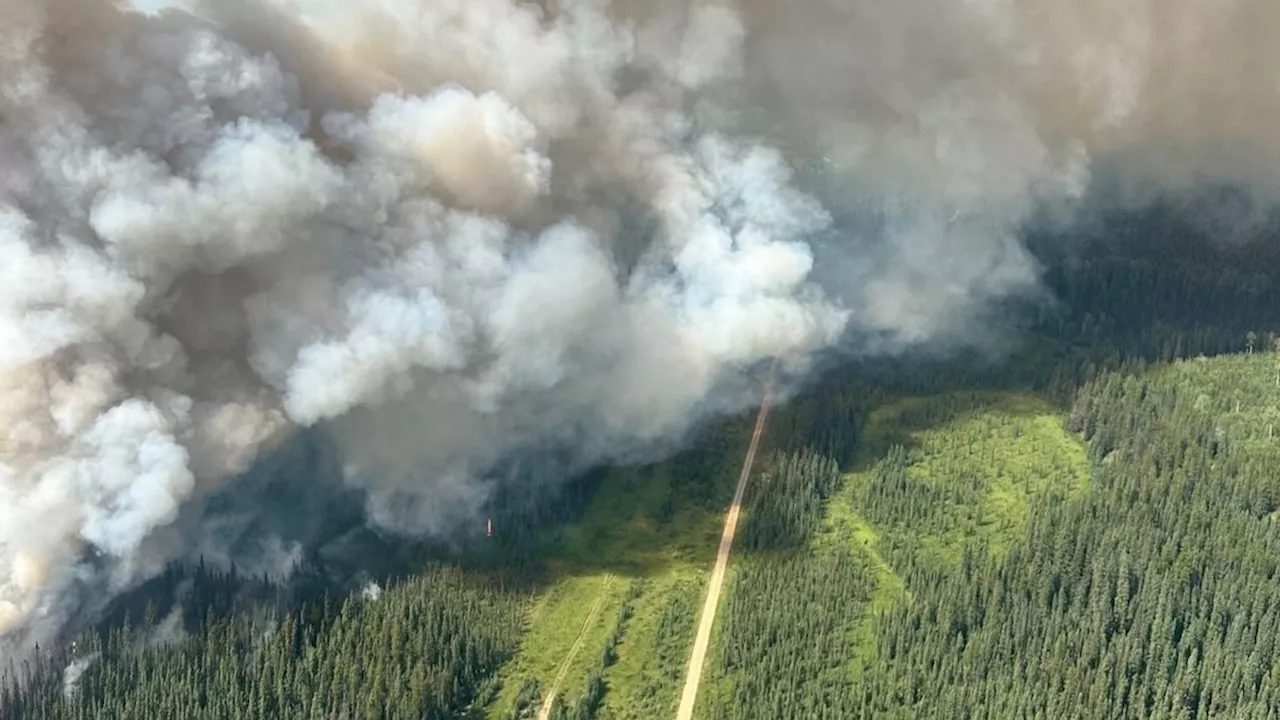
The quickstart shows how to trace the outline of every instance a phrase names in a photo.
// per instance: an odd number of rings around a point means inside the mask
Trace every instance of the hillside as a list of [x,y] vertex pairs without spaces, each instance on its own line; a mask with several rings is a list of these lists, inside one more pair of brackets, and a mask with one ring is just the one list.
[[[1270,281],[1235,282],[1257,258],[1241,251],[1218,267],[1176,262],[1176,282],[1142,274],[1160,262],[1135,235],[1050,278],[1056,292],[1081,304],[1006,329],[1013,340],[998,353],[955,352],[846,363],[830,370],[773,414],[748,492],[695,712],[698,718],[1021,718],[1268,718],[1280,702],[1280,656],[1273,637],[1280,620],[1280,359]],[[682,452],[659,463],[598,468],[558,483],[555,493],[518,485],[501,486],[489,506],[494,534],[416,543],[355,529],[315,550],[286,585],[180,565],[120,601],[95,629],[0,671],[0,718],[472,718],[643,719],[673,716],[724,513],[752,426],[746,415],[706,424]],[[1148,290],[1163,298],[1158,305],[1132,300]],[[1245,293],[1261,305],[1236,314]]]
[[0,0],[0,720],[1280,720],[1280,69],[1279,0]]
[[[802,550],[743,560],[720,644],[720,692],[705,704],[703,717],[952,717],[957,708],[981,709],[989,717],[1268,717],[1280,687],[1273,629],[1280,618],[1280,531],[1275,520],[1280,498],[1280,445],[1274,437],[1280,403],[1280,355],[1257,353],[1184,361],[1139,372],[1105,374],[1082,388],[1064,426],[1050,407],[1027,397],[970,393],[898,400],[870,413],[857,470],[845,477],[820,514],[814,505],[798,514],[816,518]],[[777,523],[779,516],[765,500],[752,522]]]
[[[773,478],[759,484],[749,532],[758,553],[741,561],[732,604],[719,638],[719,693],[704,706],[703,717],[797,717],[826,708],[856,708],[861,683],[878,659],[876,624],[892,607],[913,602],[917,586],[940,574],[955,573],[976,552],[1001,558],[1025,535],[1030,509],[1076,498],[1088,486],[1088,462],[1078,441],[1065,432],[1055,409],[1028,396],[999,393],[955,393],[895,400],[872,410],[862,433],[862,449],[854,471],[841,477],[835,465],[814,455],[779,458]],[[783,507],[777,498],[812,498],[799,506]]]

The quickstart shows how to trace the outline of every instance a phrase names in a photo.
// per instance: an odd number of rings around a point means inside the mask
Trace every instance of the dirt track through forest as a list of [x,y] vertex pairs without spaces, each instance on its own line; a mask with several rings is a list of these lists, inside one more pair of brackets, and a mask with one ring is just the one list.
[[537,720],[548,720],[561,684],[567,675],[572,662],[583,646],[589,629],[599,614],[608,596],[608,591],[613,579],[612,574],[607,574],[604,578],[596,600],[589,611],[569,652],[562,662],[557,674],[540,707],[537,716]]
[[759,442],[764,429],[772,398],[772,384],[773,370],[771,369],[765,388],[764,394],[736,488],[726,519],[715,563],[709,583],[706,598],[700,619],[676,720],[692,720],[699,685],[733,541],[746,485],[751,473]]

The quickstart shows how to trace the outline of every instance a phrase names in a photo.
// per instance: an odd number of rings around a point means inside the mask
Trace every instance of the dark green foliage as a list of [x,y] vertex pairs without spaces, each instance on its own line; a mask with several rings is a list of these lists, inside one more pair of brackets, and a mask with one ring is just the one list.
[[846,467],[852,464],[856,456],[859,439],[858,432],[861,410],[888,396],[880,392],[873,383],[859,382],[860,374],[855,371],[826,377],[822,383],[800,401],[773,408],[768,422],[766,446],[786,448],[812,448],[835,461],[839,467]]
[[[720,675],[699,703],[705,718],[1210,718],[1280,719],[1280,395],[1280,365],[1264,355],[1280,330],[1280,244],[1266,241],[1216,248],[1166,209],[1110,218],[1068,253],[1061,238],[1032,243],[1060,305],[1003,328],[1008,344],[991,353],[965,351],[858,361],[826,374],[800,399],[775,409],[764,446],[779,453],[751,484],[714,654]],[[489,503],[496,535],[486,539],[481,523],[447,542],[405,548],[361,530],[329,552],[378,577],[412,573],[370,602],[337,585],[314,555],[286,587],[198,568],[168,572],[113,606],[99,631],[0,669],[0,718],[143,720],[147,718],[473,718],[497,695],[497,671],[520,640],[526,569],[538,573],[548,544],[596,498],[605,468],[569,480],[512,473]],[[955,410],[937,402],[906,406],[893,425],[903,432],[878,435],[862,427],[874,409],[901,398],[979,389],[1035,390],[1059,403],[1096,464],[1092,490],[1069,501],[1033,503],[996,552],[979,541],[947,544],[947,563],[922,561],[918,539],[983,522],[984,478],[907,472],[919,458],[908,431],[944,424]],[[722,460],[745,444],[742,426],[711,425],[669,463],[669,485],[653,498],[658,522],[670,525],[689,504],[717,509],[736,471]],[[700,598],[693,586],[673,595],[656,629],[648,688],[679,683]],[[600,716],[632,610],[626,602],[580,697],[555,702],[552,717],[586,720]],[[824,530],[824,508],[857,458],[867,459],[864,485],[850,489],[857,518]],[[535,717],[545,689],[532,679],[521,686],[510,720]],[[297,532],[324,537],[362,525],[350,510]],[[634,698],[637,716],[668,717],[671,699],[654,691]],[[1249,353],[1237,358],[1161,366],[1170,360],[1226,352]],[[64,696],[64,670],[72,663],[82,671],[74,692]],[[886,576],[901,584],[902,595],[883,592]],[[851,526],[867,538],[827,537]],[[468,569],[435,564],[444,557]],[[293,494],[275,501],[290,510]]]
[[522,684],[511,712],[507,716],[507,720],[528,720],[536,717],[542,696],[542,688],[539,682],[533,678],[527,678]]
[[549,717],[553,720],[591,720],[596,717],[603,701],[606,690],[605,684],[600,671],[594,671],[588,678],[586,688],[583,693],[573,705],[568,705],[557,696]]
[[0,697],[0,717],[125,719],[166,718],[451,718],[469,706],[497,668],[514,651],[521,629],[521,594],[503,588],[501,579],[470,576],[448,567],[434,567],[383,591],[375,601],[352,598],[325,601],[273,620],[244,613],[228,616],[210,613],[193,634],[161,642],[151,627],[131,631],[128,626],[87,636],[78,646],[78,657],[92,660],[69,697],[62,696],[60,667],[46,674],[45,685]]
[[1254,332],[1256,347],[1265,347],[1280,327],[1280,249],[1274,221],[1257,229],[1253,236],[1226,242],[1208,232],[1197,213],[1170,201],[1139,210],[1114,213],[1086,228],[1072,228],[1070,237],[1039,235],[1030,238],[1030,245],[1047,267],[1045,283],[1060,302],[1061,311],[1044,315],[1038,330],[1087,348],[1120,347],[1127,356],[1156,361],[1249,350],[1248,332]]
[[710,712],[712,718],[843,718],[850,686],[847,670],[854,652],[854,641],[847,631],[847,621],[863,611],[871,588],[870,573],[850,551],[797,556],[780,559],[747,559],[739,571],[725,612],[721,650],[723,671],[732,675],[731,695]]
[[[1045,508],[1032,516],[1029,537],[1002,561],[979,555],[967,556],[960,573],[905,576],[914,601],[898,606],[878,623],[879,662],[867,677],[859,714],[870,717],[952,717],[956,708],[981,709],[991,717],[1136,718],[1273,717],[1280,700],[1275,629],[1280,621],[1280,529],[1273,516],[1280,493],[1280,446],[1257,441],[1265,428],[1230,427],[1232,385],[1243,391],[1267,376],[1257,364],[1224,372],[1212,362],[1200,372],[1160,372],[1145,378],[1109,375],[1085,386],[1070,416],[1076,429],[1084,431],[1099,467],[1093,491],[1081,502]],[[919,505],[903,501],[896,510],[908,514]],[[1205,382],[1212,373],[1220,373],[1220,382]]]
[[806,553],[806,544],[822,518],[823,504],[840,483],[838,467],[833,459],[807,450],[776,457],[767,475],[752,487],[750,509],[743,528],[739,565],[724,613],[719,647],[721,672],[731,678],[729,696],[702,702],[713,718],[838,718],[849,682],[846,670],[854,651],[853,639],[846,631],[847,621],[863,610],[873,583],[861,560],[847,550],[819,553]]
[[746,500],[750,511],[743,528],[739,548],[744,551],[799,549],[803,547],[821,519],[823,502],[838,487],[840,480],[839,470],[834,460],[810,450],[777,457],[770,465],[770,470],[749,486]]
[[[768,485],[761,482],[744,531],[744,553],[726,610],[720,645],[721,694],[703,700],[704,718],[1141,718],[1276,717],[1280,702],[1280,653],[1274,629],[1280,626],[1280,381],[1280,358],[1256,354],[1137,372],[1106,372],[1084,386],[1069,414],[1071,428],[1083,434],[1096,469],[1093,489],[1078,499],[1033,506],[1026,534],[1001,555],[971,544],[953,568],[917,560],[910,545],[884,547],[909,596],[872,619],[871,655],[851,667],[860,649],[851,633],[876,580],[864,557],[843,549],[804,547],[821,511],[822,486],[813,456],[784,456]],[[859,510],[874,526],[922,532],[954,522],[942,510],[978,504],[981,484],[954,477],[944,485],[913,478],[911,449],[891,440],[859,497]],[[902,427],[927,426],[948,419],[934,406],[929,417],[899,416]]]
[[529,481],[511,482],[499,486],[490,505],[489,518],[497,531],[493,537],[480,537],[479,526],[469,550],[467,560],[487,559],[500,566],[534,561],[542,543],[559,527],[580,517],[607,473],[606,468],[596,468],[579,475],[565,479],[555,478],[538,482]]
[[741,427],[731,423],[719,422],[700,428],[689,447],[675,455],[668,463],[673,470],[672,485],[680,488],[679,501],[683,504],[696,504],[708,507],[717,507],[722,488],[731,487],[735,479],[736,468],[731,464],[726,464],[723,459],[730,451],[735,457],[745,446]]

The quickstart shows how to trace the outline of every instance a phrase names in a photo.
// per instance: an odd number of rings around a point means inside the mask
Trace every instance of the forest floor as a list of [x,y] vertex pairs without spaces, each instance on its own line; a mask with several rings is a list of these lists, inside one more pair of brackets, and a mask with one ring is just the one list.
[[731,505],[726,516],[725,524],[700,619],[677,714],[677,720],[692,720],[693,713],[717,610],[747,483],[751,475],[761,436],[764,430],[772,398],[771,388],[766,387]]

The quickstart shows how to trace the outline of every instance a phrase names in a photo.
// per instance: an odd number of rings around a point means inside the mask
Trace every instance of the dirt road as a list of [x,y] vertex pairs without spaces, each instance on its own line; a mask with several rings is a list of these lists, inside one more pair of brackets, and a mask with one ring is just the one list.
[[715,563],[709,583],[706,598],[700,619],[676,720],[692,720],[693,713],[707,650],[739,516],[745,488],[750,475],[761,436],[764,429],[772,398],[772,369],[766,383],[764,395],[730,508],[727,515]]
[[568,672],[572,662],[584,645],[587,633],[593,623],[598,616],[608,596],[608,591],[613,579],[612,574],[606,574],[596,599],[588,613],[570,650],[562,662],[550,688],[546,694],[537,714],[537,720],[548,720],[560,687]]

